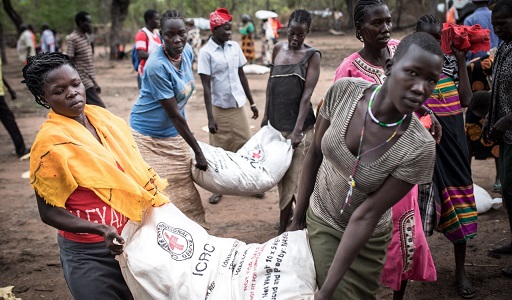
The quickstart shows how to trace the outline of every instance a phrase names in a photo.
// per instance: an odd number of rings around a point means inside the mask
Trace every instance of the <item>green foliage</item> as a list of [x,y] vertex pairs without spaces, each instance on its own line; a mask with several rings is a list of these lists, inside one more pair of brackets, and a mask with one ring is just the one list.
[[[63,33],[68,33],[72,31],[75,26],[74,19],[75,14],[80,11],[85,11],[91,14],[94,24],[109,22],[110,16],[110,1],[92,0],[53,0],[49,1],[45,0],[16,0],[11,2],[13,7],[22,18],[24,23],[33,25],[36,31],[40,31],[41,23],[46,22],[51,28]],[[2,8],[1,16],[5,33],[11,33],[16,31],[13,24],[8,18]]]

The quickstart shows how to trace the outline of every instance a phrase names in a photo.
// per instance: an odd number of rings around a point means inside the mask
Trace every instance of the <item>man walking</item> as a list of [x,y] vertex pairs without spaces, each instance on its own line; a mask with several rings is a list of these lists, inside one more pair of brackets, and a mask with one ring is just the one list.
[[78,12],[75,17],[75,22],[77,27],[66,39],[67,49],[65,53],[74,59],[76,70],[77,70],[86,89],[86,103],[103,107],[105,107],[105,105],[99,96],[101,89],[95,79],[95,74],[93,54],[88,35],[92,33],[92,25],[91,16],[86,12]]

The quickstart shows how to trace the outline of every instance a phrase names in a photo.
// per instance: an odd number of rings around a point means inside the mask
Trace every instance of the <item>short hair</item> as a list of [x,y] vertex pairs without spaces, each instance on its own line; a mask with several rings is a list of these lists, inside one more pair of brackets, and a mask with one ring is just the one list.
[[386,3],[382,0],[357,0],[357,1],[354,8],[354,23],[356,27],[361,23],[363,19],[366,15],[368,9],[375,6],[386,5]]
[[420,17],[416,24],[416,31],[418,32],[422,31],[422,26],[426,24],[441,24],[441,21],[434,15],[424,15]]
[[308,31],[310,29],[312,20],[311,15],[309,12],[303,9],[298,9],[293,11],[289,18],[288,25],[289,26],[292,21],[293,21],[300,24],[307,24]]
[[75,69],[74,61],[67,55],[60,52],[54,52],[52,53],[47,52],[28,57],[27,63],[22,70],[24,80],[21,83],[25,83],[28,88],[35,98],[36,103],[46,108],[49,108],[48,103],[42,99],[43,93],[42,88],[45,83],[48,73],[64,65],[68,65]]
[[166,21],[172,19],[178,19],[183,21],[184,23],[184,17],[178,10],[174,10],[174,9],[172,10],[168,10],[163,13],[161,17],[161,25],[162,27],[165,22]]
[[415,32],[408,35],[403,39],[402,39],[397,48],[393,57],[393,62],[397,62],[403,58],[408,51],[411,45],[416,45],[424,50],[440,57],[444,58],[439,42],[435,38],[429,34],[424,32]]
[[158,13],[156,10],[150,9],[151,10],[146,10],[144,14],[144,20],[146,24],[149,20],[150,20],[154,18]]
[[512,1],[508,0],[498,0],[493,8],[492,12],[495,13],[502,12],[506,13],[506,16],[512,16]]
[[75,22],[77,26],[80,26],[80,23],[86,21],[87,21],[87,16],[90,16],[90,14],[86,12],[82,11],[79,11],[75,16]]
[[482,109],[488,109],[491,101],[491,95],[492,95],[490,91],[482,90],[478,91],[473,92],[473,96],[472,97],[471,102],[468,108],[471,111],[476,111]]

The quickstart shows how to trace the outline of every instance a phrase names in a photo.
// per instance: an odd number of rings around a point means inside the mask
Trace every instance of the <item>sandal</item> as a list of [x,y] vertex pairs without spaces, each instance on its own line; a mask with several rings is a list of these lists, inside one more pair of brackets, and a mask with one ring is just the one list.
[[501,184],[494,184],[493,187],[493,192],[500,193],[501,193]]
[[223,195],[217,194],[212,194],[209,198],[208,202],[211,204],[216,204],[221,200],[222,196]]

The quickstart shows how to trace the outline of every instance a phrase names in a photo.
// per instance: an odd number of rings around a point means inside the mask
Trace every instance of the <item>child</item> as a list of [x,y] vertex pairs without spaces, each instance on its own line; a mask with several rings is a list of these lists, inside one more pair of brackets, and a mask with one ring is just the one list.
[[482,128],[486,114],[487,115],[491,98],[491,91],[477,91],[473,93],[471,103],[466,113],[466,122],[465,126],[466,130],[466,136],[470,155],[469,160],[474,156],[476,160],[484,160],[491,157],[495,159],[496,173],[495,182],[493,188],[493,192],[501,192],[501,185],[499,177],[499,165],[498,161],[499,153],[499,145],[492,142],[487,144],[482,137]]

